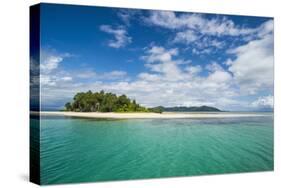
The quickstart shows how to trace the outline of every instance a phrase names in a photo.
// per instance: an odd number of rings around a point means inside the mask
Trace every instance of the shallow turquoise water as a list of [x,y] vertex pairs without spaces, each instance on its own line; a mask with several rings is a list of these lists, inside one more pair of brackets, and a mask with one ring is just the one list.
[[100,120],[54,117],[44,117],[41,121],[41,184],[48,184],[114,180],[137,179],[212,174],[263,171],[273,170],[273,116],[260,117],[229,118],[221,119],[151,119],[121,120]]

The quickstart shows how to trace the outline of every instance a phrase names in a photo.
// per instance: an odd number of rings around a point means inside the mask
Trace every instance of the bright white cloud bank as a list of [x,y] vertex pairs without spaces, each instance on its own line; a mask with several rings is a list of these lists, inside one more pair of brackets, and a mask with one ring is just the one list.
[[241,89],[252,94],[255,93],[261,89],[273,89],[273,73],[274,67],[273,62],[274,58],[273,53],[273,38],[272,34],[269,34],[258,40],[254,40],[245,45],[241,46],[230,51],[230,53],[236,54],[237,58],[233,61],[227,62],[230,66],[229,69],[233,74],[235,79],[238,83]]

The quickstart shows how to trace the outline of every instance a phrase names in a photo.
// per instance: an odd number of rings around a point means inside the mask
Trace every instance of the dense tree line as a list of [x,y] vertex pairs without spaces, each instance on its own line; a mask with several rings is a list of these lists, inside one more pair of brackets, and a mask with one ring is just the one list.
[[137,104],[135,100],[130,100],[126,95],[122,95],[118,96],[116,94],[110,93],[106,93],[103,91],[93,93],[92,91],[87,91],[89,92],[80,92],[75,95],[72,102],[69,102],[65,104],[65,111],[86,112],[156,112],[160,113],[163,112],[155,109],[150,109],[143,107],[138,104]]

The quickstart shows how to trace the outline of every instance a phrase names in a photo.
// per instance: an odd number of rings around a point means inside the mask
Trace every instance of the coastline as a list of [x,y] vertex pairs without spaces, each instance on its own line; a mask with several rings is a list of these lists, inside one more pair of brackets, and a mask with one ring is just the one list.
[[235,112],[231,113],[217,112],[192,112],[188,113],[178,112],[171,112],[155,113],[143,112],[145,113],[137,112],[124,113],[106,112],[71,112],[51,111],[43,111],[39,112],[31,112],[31,114],[36,115],[40,114],[42,116],[58,116],[73,117],[84,118],[105,119],[173,119],[194,118],[223,118],[244,117],[255,117],[268,116],[271,114],[254,113],[248,112],[250,113],[239,113]]

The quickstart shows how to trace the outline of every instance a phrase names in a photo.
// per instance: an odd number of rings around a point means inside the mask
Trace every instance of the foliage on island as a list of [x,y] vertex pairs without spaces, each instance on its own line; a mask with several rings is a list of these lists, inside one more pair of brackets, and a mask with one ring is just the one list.
[[89,92],[80,92],[75,95],[72,102],[69,102],[65,104],[65,111],[86,112],[152,112],[161,113],[163,112],[159,109],[149,109],[142,106],[136,103],[136,101],[134,100],[129,99],[126,95],[122,95],[118,96],[115,94],[111,93],[107,93],[103,91],[93,93],[92,91],[87,91]]

